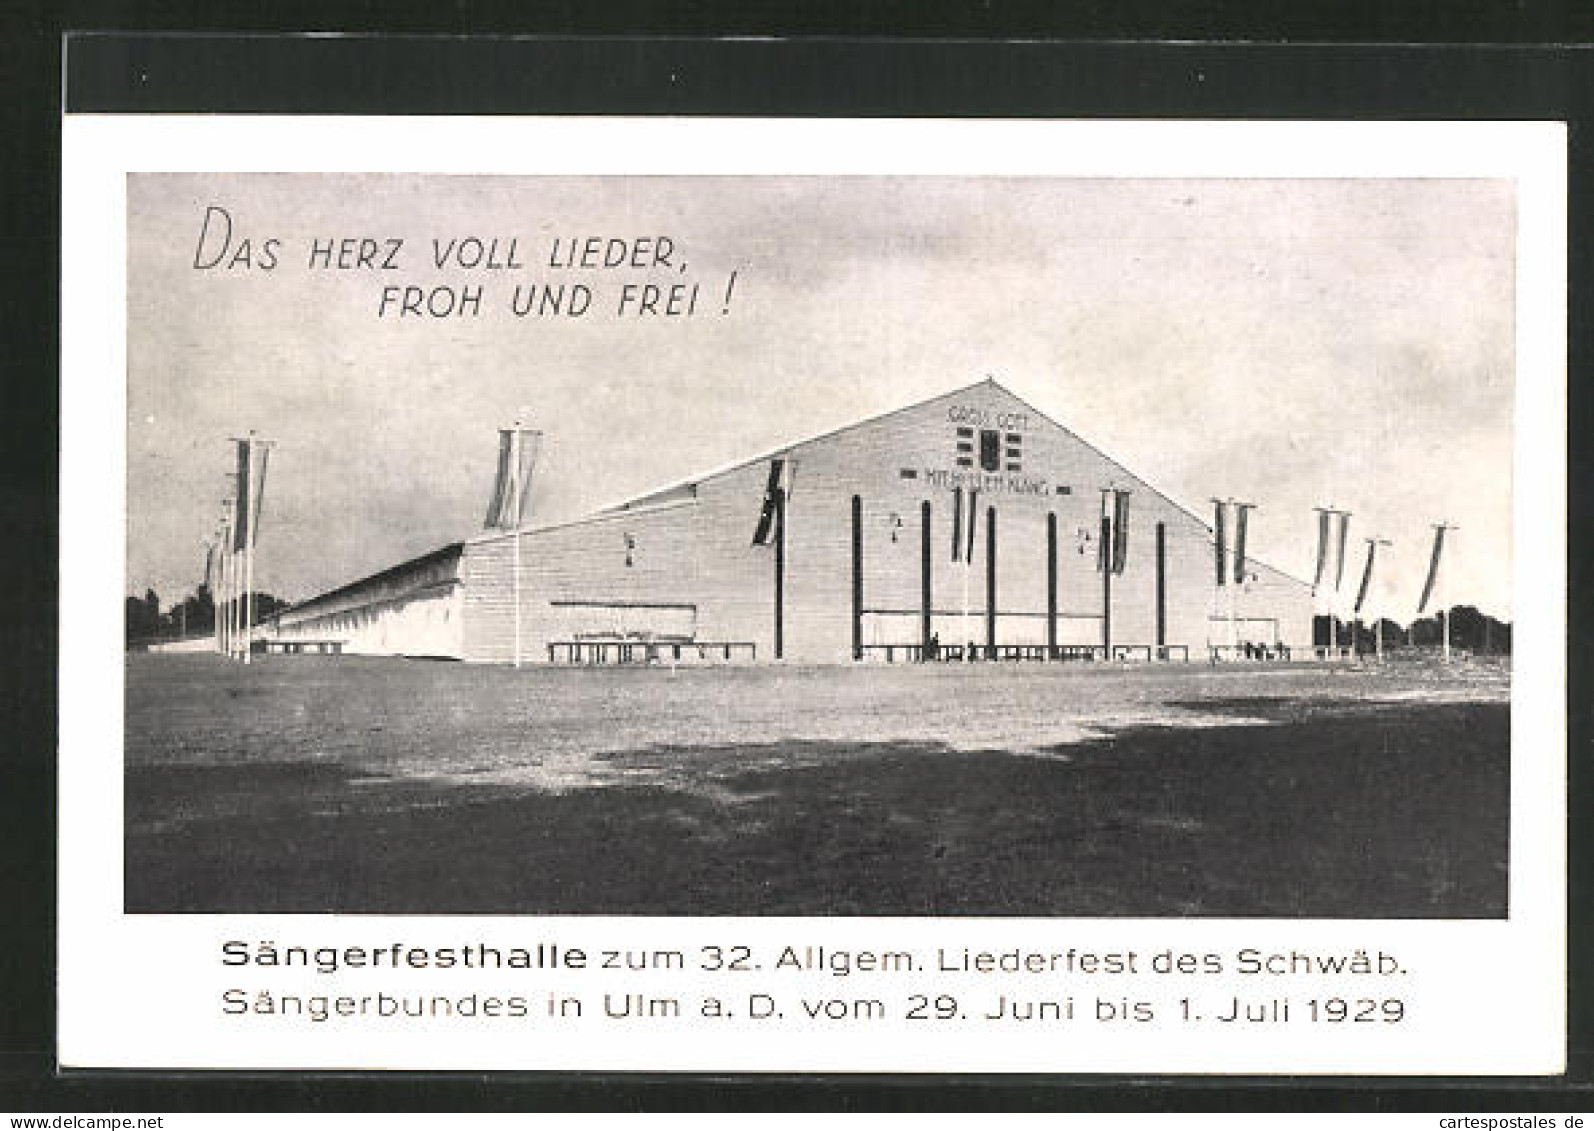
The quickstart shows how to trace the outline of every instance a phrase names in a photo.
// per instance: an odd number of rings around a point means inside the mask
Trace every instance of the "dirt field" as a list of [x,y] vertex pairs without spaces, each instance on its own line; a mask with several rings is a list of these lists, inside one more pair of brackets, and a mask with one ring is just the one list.
[[135,912],[219,912],[1482,917],[1506,912],[1509,740],[1508,672],[1392,664],[1388,671],[1191,664],[1120,668],[1103,665],[669,669],[514,669],[362,658],[270,657],[245,669],[209,655],[128,657],[126,743],[126,909]]

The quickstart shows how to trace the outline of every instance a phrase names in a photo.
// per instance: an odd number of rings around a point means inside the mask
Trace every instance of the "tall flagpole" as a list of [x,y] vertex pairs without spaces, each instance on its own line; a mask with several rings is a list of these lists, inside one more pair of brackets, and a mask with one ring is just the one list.
[[1228,501],[1217,497],[1209,497],[1214,506],[1214,577],[1212,611],[1208,621],[1207,638],[1211,657],[1217,657],[1217,646],[1212,644],[1213,631],[1210,622],[1221,617],[1224,609],[1224,595],[1225,583],[1228,576],[1228,538],[1227,519]]
[[[1331,661],[1338,658],[1339,636],[1338,610],[1339,606],[1339,551],[1333,549],[1332,567],[1335,571],[1335,576],[1330,585],[1328,596],[1329,632],[1329,647],[1327,657]],[[1330,532],[1331,546],[1337,547],[1338,543],[1337,523],[1342,521],[1341,512],[1330,509]]]
[[221,539],[218,533],[212,559],[212,566],[210,582],[212,605],[213,633],[215,648],[218,654],[221,650],[221,620],[220,613],[221,563],[220,559]]
[[236,556],[231,544],[232,535],[229,530],[228,546],[226,550],[227,588],[226,621],[226,654],[229,659],[234,658],[236,646]]
[[1375,655],[1378,662],[1382,663],[1384,656],[1382,634],[1383,605],[1377,598],[1375,590],[1376,582],[1376,568],[1375,563],[1377,548],[1391,546],[1393,542],[1376,534],[1367,540],[1369,547],[1369,566],[1367,598],[1374,614]]
[[223,500],[224,512],[222,549],[223,604],[221,611],[223,625],[222,640],[222,653],[231,660],[234,644],[233,620],[234,612],[233,594],[234,582],[234,536],[232,511],[235,504],[235,497]]
[[1437,581],[1440,596],[1439,609],[1442,631],[1442,651],[1443,661],[1448,664],[1451,659],[1450,626],[1450,617],[1447,603],[1449,595],[1447,581],[1443,561],[1439,565],[1440,575]]
[[215,614],[217,593],[218,575],[215,557],[215,545],[213,544],[209,555],[206,582],[206,586],[212,601],[212,630],[213,642],[219,651],[219,630],[218,619]]
[[1241,504],[1232,498],[1225,501],[1234,516],[1234,526],[1229,532],[1228,544],[1225,548],[1224,571],[1230,582],[1227,586],[1228,600],[1229,642],[1231,659],[1236,658],[1238,649],[1237,608],[1237,590],[1239,583],[1231,566],[1236,560],[1240,518],[1239,513]]
[[1229,548],[1232,561],[1230,595],[1231,647],[1238,649],[1236,609],[1240,591],[1244,583],[1244,562],[1240,556],[1245,547],[1241,537],[1242,529],[1248,529],[1248,511],[1255,509],[1255,505],[1238,499],[1232,500],[1234,515],[1234,525]]
[[[1438,563],[1438,576],[1435,583],[1439,594],[1439,612],[1442,628],[1442,649],[1443,661],[1448,664],[1451,660],[1451,631],[1450,598],[1446,563],[1441,559]],[[1447,523],[1436,524],[1436,529],[1442,531],[1448,536],[1459,528]],[[1453,541],[1447,537],[1446,541],[1451,542],[1451,555],[1454,556]]]
[[254,618],[253,550],[255,538],[254,523],[255,518],[254,495],[257,488],[255,481],[254,433],[251,429],[245,441],[245,458],[249,471],[246,483],[248,490],[243,501],[248,517],[244,550],[244,589],[243,610],[244,622],[243,645],[243,661],[246,666],[252,662],[252,645]]
[[236,648],[237,572],[236,554],[232,544],[233,535],[230,530],[227,550],[228,572],[227,637],[227,654],[229,659],[235,658]]
[[221,533],[218,542],[216,569],[217,590],[214,601],[214,614],[218,655],[225,656],[227,647],[226,628],[227,598],[227,546],[230,535],[224,519],[221,528]]
[[1314,512],[1318,515],[1318,558],[1315,570],[1312,590],[1313,602],[1313,621],[1312,644],[1315,655],[1315,624],[1316,610],[1322,600],[1321,585],[1326,576],[1327,562],[1327,551],[1329,535],[1328,529],[1332,521],[1327,518],[1328,510],[1322,507],[1313,507]]
[[513,597],[514,605],[513,628],[514,633],[513,664],[515,668],[521,667],[521,640],[522,632],[521,587],[522,554],[521,541],[521,500],[523,488],[521,481],[521,464],[522,420],[518,418],[513,423],[510,448],[510,469],[512,489],[513,539]]
[[963,646],[968,650],[964,656],[965,661],[973,659],[973,641],[968,628],[969,606],[969,587],[975,539],[964,534],[966,530],[972,529],[975,511],[975,491],[967,492],[966,503],[961,509],[963,525],[955,526],[953,533],[957,543],[954,549],[954,556],[961,554],[963,568],[962,575],[962,598],[960,631]]
[[235,660],[238,658],[238,644],[240,633],[241,610],[239,597],[241,593],[242,577],[242,564],[238,553],[235,549],[229,551],[232,562],[232,596],[229,613],[230,657]]
[[234,474],[234,499],[232,523],[232,537],[229,541],[229,553],[232,563],[232,595],[229,620],[230,654],[233,659],[238,661],[243,628],[243,615],[242,599],[245,582],[243,556],[238,547],[238,536],[246,531],[247,513],[247,499],[239,497],[245,494],[244,489],[248,484],[241,468],[239,473]]
[[223,615],[225,608],[225,558],[220,539],[218,539],[213,597],[213,625],[217,654],[224,654],[225,648],[224,623]]

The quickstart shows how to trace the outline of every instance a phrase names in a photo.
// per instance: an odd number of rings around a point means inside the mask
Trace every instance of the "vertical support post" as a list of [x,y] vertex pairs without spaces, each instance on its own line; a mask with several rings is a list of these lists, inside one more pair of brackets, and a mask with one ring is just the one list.
[[987,508],[986,539],[986,564],[987,568],[986,603],[986,641],[988,649],[988,659],[995,659],[997,610],[997,515],[995,506]]
[[1451,659],[1450,628],[1450,615],[1448,607],[1441,605],[1439,611],[1442,633],[1442,657],[1444,662],[1448,664]]
[[1046,628],[1047,660],[1055,658],[1057,639],[1058,592],[1057,583],[1057,521],[1055,512],[1049,512],[1047,516],[1047,567],[1046,587],[1047,591],[1047,623]]
[[[1448,664],[1451,659],[1451,614],[1448,579],[1448,568],[1442,560],[1439,564],[1438,588],[1441,595],[1441,612],[1443,636],[1443,659]],[[1453,543],[1450,554],[1454,556]],[[1445,529],[1454,529],[1447,526]]]
[[932,514],[930,500],[922,500],[921,508],[921,661],[929,658],[932,629],[932,579],[931,536]]
[[218,639],[222,648],[222,655],[229,659],[233,658],[233,535],[228,534],[222,545],[222,604],[218,604],[214,614],[217,625]]
[[[1237,654],[1239,645],[1238,638],[1237,615],[1237,606],[1239,582],[1232,582],[1226,586],[1228,597],[1229,642],[1231,650],[1231,657]],[[1233,556],[1232,550],[1230,554],[1231,560]]]
[[774,552],[774,659],[784,659],[784,621],[783,614],[784,604],[785,542],[785,488],[777,486],[775,490],[775,518],[776,536]]
[[514,608],[513,627],[514,636],[513,663],[516,668],[521,666],[522,619],[521,603],[521,581],[522,559],[521,533],[518,524],[512,532],[513,546],[512,577],[512,596]]
[[[1111,581],[1112,575],[1110,558],[1103,558],[1101,562],[1103,607],[1102,612],[1102,644],[1104,651],[1104,659],[1110,660],[1112,647],[1111,614],[1112,610],[1111,591]],[[1111,520],[1105,513],[1100,519],[1100,536],[1104,547],[1111,546]]]
[[851,534],[852,602],[851,625],[852,659],[856,661],[863,659],[862,622],[863,584],[862,502],[861,496],[854,494],[851,503]]
[[254,532],[251,525],[244,553],[244,571],[245,575],[243,609],[244,626],[243,639],[243,660],[246,665],[251,663],[254,612],[253,589],[253,550]]
[[1162,650],[1166,645],[1166,562],[1165,523],[1157,522],[1155,529],[1155,647]]

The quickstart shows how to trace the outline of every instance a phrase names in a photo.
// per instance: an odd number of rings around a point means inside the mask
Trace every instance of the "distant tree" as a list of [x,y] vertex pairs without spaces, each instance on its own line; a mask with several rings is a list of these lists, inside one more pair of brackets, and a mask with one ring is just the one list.
[[215,622],[215,609],[209,587],[202,582],[196,592],[189,594],[180,602],[172,606],[166,617],[168,628],[174,633],[184,632],[189,636],[203,636],[213,631]]
[[160,605],[159,598],[153,589],[147,589],[144,597],[130,596],[125,600],[125,634],[128,641],[137,641],[149,639],[159,634],[161,627]]
[[[1459,605],[1451,608],[1450,640],[1452,647],[1476,654],[1510,654],[1512,650],[1512,626],[1482,612],[1473,606]],[[1443,640],[1443,628],[1439,613],[1415,620],[1410,627],[1411,645],[1425,647],[1438,647]]]

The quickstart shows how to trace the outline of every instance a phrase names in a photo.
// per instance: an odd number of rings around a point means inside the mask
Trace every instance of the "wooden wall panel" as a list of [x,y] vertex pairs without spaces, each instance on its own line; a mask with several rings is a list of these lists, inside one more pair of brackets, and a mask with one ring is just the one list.
[[[1103,489],[1131,490],[1126,568],[1113,579],[1113,642],[1150,645],[1155,637],[1155,527],[1166,524],[1167,641],[1199,651],[1207,644],[1214,614],[1228,608],[1213,598],[1211,534],[1204,521],[1164,498],[1128,471],[989,382],[788,449],[794,465],[787,511],[785,639],[787,659],[797,662],[845,662],[851,654],[851,511],[853,494],[861,495],[866,641],[884,634],[916,642],[921,587],[920,514],[922,501],[931,502],[934,627],[947,644],[967,636],[983,642],[985,605],[985,510],[998,510],[998,642],[1044,642],[1047,589],[1046,521],[1051,512],[1057,520],[1059,641],[1069,643],[1100,641],[1101,578],[1096,566]],[[700,638],[755,642],[760,659],[771,658],[773,642],[773,547],[751,545],[770,468],[766,459],[700,482],[691,501],[615,513],[522,536],[522,643],[527,659],[544,659],[550,632],[568,630],[569,618],[548,615],[551,600],[694,603]],[[471,659],[503,661],[512,655],[512,543],[502,538],[467,543],[461,570],[465,588],[465,653]],[[954,474],[973,485],[975,470],[956,467],[960,426],[974,430],[973,458],[978,459],[978,431],[994,426],[1003,436],[1003,470],[978,475],[980,523],[971,564],[951,561]],[[1283,640],[1297,645],[1310,641],[1311,597],[1305,584],[1256,564],[1255,577],[1236,597],[1241,618],[1277,618]],[[1006,470],[1008,434],[1018,435],[1016,471]]]

